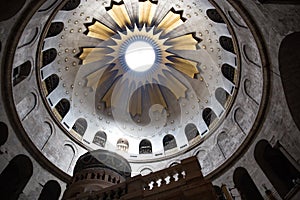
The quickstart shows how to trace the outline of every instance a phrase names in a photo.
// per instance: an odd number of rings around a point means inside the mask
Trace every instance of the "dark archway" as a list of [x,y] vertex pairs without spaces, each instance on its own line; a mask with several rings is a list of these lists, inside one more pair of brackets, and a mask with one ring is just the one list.
[[287,194],[295,185],[294,181],[300,178],[300,174],[297,170],[289,161],[283,154],[279,149],[272,148],[272,146],[266,140],[262,140],[257,143],[255,148],[254,155],[256,161],[265,174],[272,184],[281,197],[284,198]]
[[0,138],[0,146],[4,145],[6,142],[8,138],[8,129],[7,125],[3,122],[0,122],[0,133],[1,131]]
[[61,188],[59,183],[58,182],[54,180],[49,180],[44,186],[42,190],[38,199],[39,200],[58,200],[61,193]]
[[25,155],[18,155],[13,158],[2,172],[0,175],[0,189],[1,199],[17,200],[20,194],[23,190],[27,184],[33,173],[33,166],[31,161],[30,158]]
[[173,136],[169,134],[167,135],[163,138],[163,141],[164,151],[166,151],[177,147],[176,141],[174,137],[175,136]]
[[246,169],[241,167],[239,167],[235,169],[233,176],[233,181],[241,196],[241,199],[244,200],[264,200],[262,196],[256,186]]
[[145,139],[141,141],[139,145],[139,154],[151,154],[152,152],[152,145],[150,141],[146,139]]
[[105,132],[103,131],[98,131],[95,135],[94,140],[93,138],[93,143],[101,147],[105,147],[106,142],[107,138],[107,136]]
[[300,86],[300,51],[296,50],[300,47],[300,32],[295,32],[285,37],[282,42],[280,46],[279,55],[279,66],[281,77],[282,82],[285,94],[289,109],[294,120],[299,130],[300,130],[300,92],[299,94]]

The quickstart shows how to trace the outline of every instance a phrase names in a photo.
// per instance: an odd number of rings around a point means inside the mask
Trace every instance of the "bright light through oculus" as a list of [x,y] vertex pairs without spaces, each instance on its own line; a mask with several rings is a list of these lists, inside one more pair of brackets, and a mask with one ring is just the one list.
[[154,49],[150,43],[143,41],[133,41],[127,48],[125,54],[125,60],[128,67],[132,70],[139,72],[143,72],[148,70],[154,65],[156,58],[155,50]]

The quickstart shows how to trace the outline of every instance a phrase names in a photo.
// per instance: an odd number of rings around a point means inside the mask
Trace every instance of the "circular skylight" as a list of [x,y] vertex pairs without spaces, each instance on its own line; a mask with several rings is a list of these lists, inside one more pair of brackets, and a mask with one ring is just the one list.
[[[236,51],[229,31],[224,21],[210,3],[205,0],[205,6],[200,3],[193,6],[193,13],[178,4],[175,9],[171,4],[146,0],[126,5],[123,1],[119,3],[112,1],[109,5],[97,4],[97,9],[90,13],[89,7],[90,3],[83,3],[73,12],[59,11],[49,29],[44,43],[42,66],[40,67],[42,87],[46,101],[55,117],[65,130],[69,134],[81,144],[91,149],[105,148],[113,151],[118,150],[133,159],[139,159],[141,155],[150,159],[172,155],[176,154],[203,141],[206,135],[212,132],[229,108],[231,100],[234,94],[238,71]],[[72,16],[80,12],[78,20]],[[207,17],[207,15],[217,17],[217,19]],[[52,37],[51,32],[59,34]],[[80,38],[77,43],[73,38]],[[82,19],[81,14],[87,16]],[[198,27],[200,19],[202,25]],[[70,19],[65,23],[66,18]]]
[[125,54],[125,60],[129,68],[134,71],[139,72],[143,72],[148,70],[154,65],[156,57],[154,49],[150,43],[143,41],[133,41],[127,48]]

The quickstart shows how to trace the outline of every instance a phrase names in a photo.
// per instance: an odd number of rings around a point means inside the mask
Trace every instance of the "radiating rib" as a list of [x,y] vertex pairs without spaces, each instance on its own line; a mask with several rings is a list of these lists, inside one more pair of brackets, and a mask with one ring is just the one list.
[[108,12],[109,14],[118,25],[120,28],[124,28],[127,24],[131,24],[131,21],[127,12],[126,8],[124,4],[120,5],[113,5],[112,10],[111,8]]
[[167,58],[173,63],[168,65],[170,65],[177,70],[185,74],[191,78],[194,78],[196,74],[200,73],[199,72],[197,66],[198,65],[197,62],[192,61],[177,57],[174,56]]
[[188,34],[176,38],[170,39],[169,38],[168,43],[170,42],[172,49],[177,50],[197,50],[197,46],[198,42],[194,37],[193,34]]
[[149,27],[151,25],[155,12],[157,8],[157,5],[152,3],[148,0],[144,2],[139,2],[139,24],[142,25],[146,23]]
[[83,52],[81,54],[79,58],[81,59],[83,64],[86,64],[94,62],[101,60],[103,60],[107,55],[110,51],[110,49],[108,48],[83,48]]
[[96,21],[94,24],[88,27],[89,32],[88,32],[87,36],[92,37],[103,40],[107,40],[108,39],[116,33],[111,29],[105,25]]
[[162,29],[165,34],[171,31],[177,27],[183,24],[183,22],[180,15],[172,12],[173,11],[169,11],[167,14],[159,24],[158,27],[160,29]]

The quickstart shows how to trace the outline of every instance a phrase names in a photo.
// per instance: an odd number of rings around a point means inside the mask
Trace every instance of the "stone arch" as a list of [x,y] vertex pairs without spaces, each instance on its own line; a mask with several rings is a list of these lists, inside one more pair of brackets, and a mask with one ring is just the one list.
[[107,140],[107,136],[105,132],[103,131],[98,131],[95,135],[93,141],[93,143],[101,147],[105,147],[106,142]]
[[206,125],[208,126],[206,127],[209,127],[217,117],[213,110],[210,108],[205,108],[203,111],[202,115],[203,119],[204,120]]
[[61,168],[66,169],[64,170],[69,171],[71,167],[75,157],[76,151],[74,145],[71,143],[65,143],[61,152],[60,160],[60,164]]
[[55,108],[59,114],[62,120],[64,118],[69,111],[70,109],[70,104],[69,100],[65,99],[61,99],[57,104],[55,107]]
[[0,122],[0,133],[1,131],[0,138],[0,146],[4,145],[6,142],[8,138],[8,125],[7,127],[6,123],[2,122]]
[[230,96],[225,89],[220,87],[221,88],[217,88],[215,92],[215,96],[217,100],[223,107],[224,109],[226,104],[226,103],[229,96]]
[[28,156],[24,155],[21,154],[14,157],[5,168],[0,175],[0,190],[1,198],[6,199],[18,199],[19,196],[29,181],[33,173],[33,166],[32,162]]
[[27,78],[29,77],[32,67],[31,62],[29,61],[27,61],[22,64],[18,66],[13,69],[13,86],[15,86],[22,82],[23,81]]
[[146,139],[144,139],[140,142],[139,147],[139,154],[151,154],[152,152],[152,145],[150,141]]
[[199,132],[196,126],[197,125],[195,125],[191,123],[189,124],[187,124],[185,128],[185,134],[189,142],[198,136],[199,136]]
[[61,189],[60,185],[57,181],[53,180],[50,180],[44,185],[42,190],[39,196],[38,200],[58,200],[61,193]]
[[83,136],[84,135],[86,130],[87,130],[87,126],[88,126],[87,122],[84,118],[80,118],[78,119],[77,119],[72,128],[73,130],[81,136]]
[[32,93],[30,93],[28,94],[19,102],[16,107],[17,110],[20,118],[22,121],[34,110],[37,105],[37,98],[36,94]]
[[256,186],[254,182],[246,169],[242,167],[237,167],[239,168],[236,168],[233,174],[233,181],[241,196],[241,199],[248,200],[264,200],[262,196]]
[[127,139],[125,138],[120,138],[117,142],[117,148],[120,150],[124,151],[128,151],[129,147],[129,143]]
[[298,180],[300,176],[300,172],[296,169],[284,155],[280,150],[271,146],[268,141],[264,140],[260,140],[255,147],[254,153],[254,157],[256,161],[264,173],[270,181],[278,193],[283,199],[287,195],[290,190],[296,186],[296,180]]
[[177,145],[175,137],[172,135],[169,134],[167,135],[163,138],[163,141],[164,151],[170,150],[177,147]]
[[284,91],[288,106],[292,116],[299,130],[300,130],[300,100],[299,88],[300,84],[300,63],[299,59],[300,55],[300,51],[294,50],[300,47],[300,32],[295,32],[288,35],[282,41],[280,46],[278,60],[279,58],[279,68]]
[[0,22],[4,21],[9,19],[15,15],[22,9],[25,4],[26,0],[4,0],[6,1],[2,1],[0,5]]

